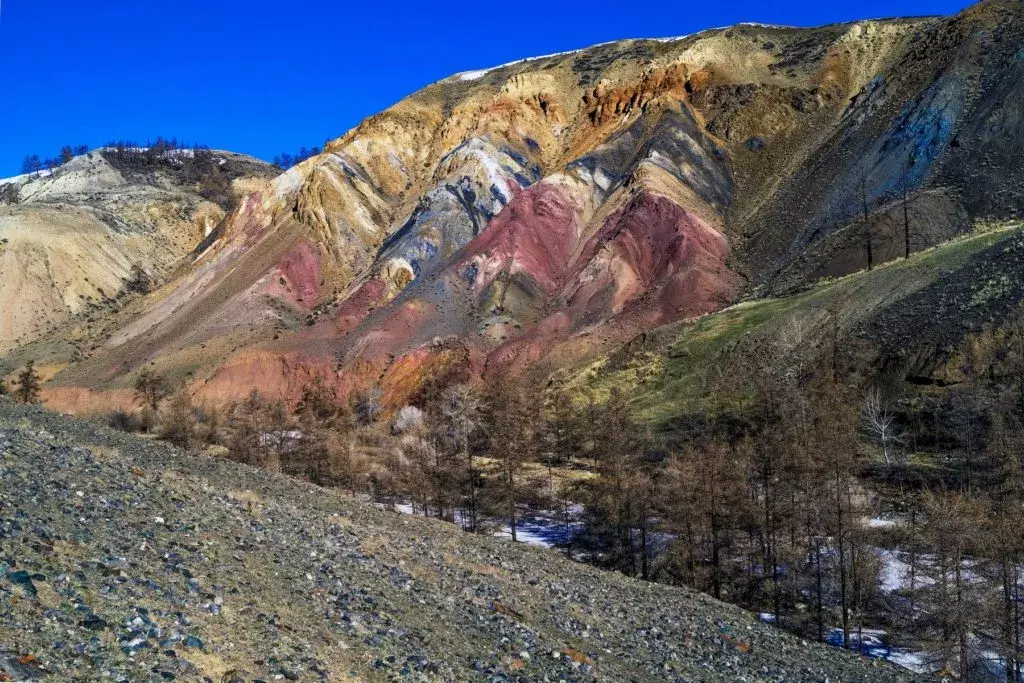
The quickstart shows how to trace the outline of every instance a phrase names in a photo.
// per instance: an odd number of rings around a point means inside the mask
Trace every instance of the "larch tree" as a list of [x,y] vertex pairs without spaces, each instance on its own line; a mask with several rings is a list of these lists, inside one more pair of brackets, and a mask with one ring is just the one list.
[[504,377],[495,381],[490,388],[487,400],[487,432],[490,456],[497,466],[487,479],[489,492],[488,503],[492,510],[508,519],[513,542],[518,540],[517,534],[520,475],[525,463],[534,459],[537,451],[536,431],[539,420],[539,407],[529,399],[523,387]]
[[41,387],[41,379],[33,360],[29,360],[22,371],[17,376],[15,386],[14,395],[19,402],[30,404],[39,402]]

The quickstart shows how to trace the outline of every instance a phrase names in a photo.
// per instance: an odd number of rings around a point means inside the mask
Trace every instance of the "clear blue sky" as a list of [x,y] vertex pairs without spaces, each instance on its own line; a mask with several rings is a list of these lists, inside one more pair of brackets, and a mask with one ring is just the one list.
[[357,0],[4,0],[0,17],[0,62],[4,75],[0,93],[0,177],[18,173],[24,155],[55,156],[62,144],[97,146],[115,138],[140,140],[163,135],[269,158],[280,152],[320,144],[421,87],[453,73],[621,38],[675,36],[746,20],[806,26],[870,17],[952,13],[971,3],[964,0],[741,0],[709,2],[538,1],[453,3]]

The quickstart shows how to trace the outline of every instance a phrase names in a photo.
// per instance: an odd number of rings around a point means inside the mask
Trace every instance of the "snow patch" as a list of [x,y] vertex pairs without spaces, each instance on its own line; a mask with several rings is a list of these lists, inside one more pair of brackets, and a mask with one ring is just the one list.
[[0,185],[9,184],[23,184],[38,179],[49,177],[54,172],[51,170],[41,170],[41,171],[0,179]]
[[768,23],[750,22],[742,22],[737,26],[746,26],[770,29],[793,29],[797,27],[788,25],[772,24]]

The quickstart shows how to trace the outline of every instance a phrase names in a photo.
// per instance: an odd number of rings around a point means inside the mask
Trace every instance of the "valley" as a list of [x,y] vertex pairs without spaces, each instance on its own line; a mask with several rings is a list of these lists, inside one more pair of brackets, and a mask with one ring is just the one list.
[[166,139],[83,147],[0,183],[0,615],[0,673],[14,680],[397,680],[923,680],[1020,681],[1024,673],[1022,597],[1024,482],[1024,4],[986,0],[953,15],[864,20],[807,28],[747,23],[666,39],[627,39],[455,74],[422,88],[324,144],[266,161]]

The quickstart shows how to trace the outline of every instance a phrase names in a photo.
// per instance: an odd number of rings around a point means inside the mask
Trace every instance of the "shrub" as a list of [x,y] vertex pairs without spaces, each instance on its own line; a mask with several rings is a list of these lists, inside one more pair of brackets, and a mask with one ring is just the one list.
[[160,437],[181,448],[187,449],[195,442],[195,433],[196,421],[191,398],[186,389],[182,388],[172,398],[163,417],[161,428]]
[[425,417],[423,411],[414,406],[404,406],[398,413],[393,423],[392,429],[395,434],[401,434],[410,431],[419,431],[423,426]]
[[108,415],[105,421],[109,427],[116,430],[131,433],[138,432],[143,430],[143,426],[141,421],[137,416],[122,409],[118,409]]
[[11,205],[18,204],[20,201],[20,189],[18,185],[13,183],[7,183],[0,186],[0,203]]

